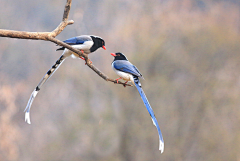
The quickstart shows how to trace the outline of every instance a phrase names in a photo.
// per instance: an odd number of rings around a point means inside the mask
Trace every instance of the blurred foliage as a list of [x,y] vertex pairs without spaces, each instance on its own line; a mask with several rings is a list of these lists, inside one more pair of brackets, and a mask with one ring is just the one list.
[[[101,70],[112,78],[118,78],[111,68],[112,56],[108,53],[115,52],[123,52],[132,63],[136,65],[146,79],[141,81],[145,92],[152,106],[162,131],[165,143],[165,150],[162,155],[158,150],[158,140],[157,129],[153,126],[149,115],[135,87],[124,87],[106,82],[87,67],[82,60],[68,59],[43,87],[32,105],[30,126],[24,122],[24,109],[32,91],[47,71],[60,56],[61,52],[55,52],[56,45],[48,42],[0,38],[0,156],[0,160],[80,160],[84,161],[95,160],[106,161],[135,160],[139,161],[152,160],[240,160],[240,117],[240,89],[240,58],[239,54],[240,46],[240,2],[236,0],[159,0],[137,1],[118,0],[114,1],[106,0],[102,1],[90,0],[73,1],[70,18],[76,22],[72,25],[67,27],[57,38],[63,40],[77,35],[88,34],[98,35],[104,38],[106,42],[107,52],[101,49],[90,55],[91,60]],[[61,21],[65,1],[54,0],[50,1],[15,0],[2,0],[0,7],[0,28],[27,31],[52,31]]]

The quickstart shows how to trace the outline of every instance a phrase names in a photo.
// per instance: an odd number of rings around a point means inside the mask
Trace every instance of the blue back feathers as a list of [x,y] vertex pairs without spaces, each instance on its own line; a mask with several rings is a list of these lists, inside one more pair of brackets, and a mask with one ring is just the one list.
[[[68,39],[62,42],[69,44],[70,45],[77,45],[82,44],[87,41],[92,41],[92,38],[91,37],[86,35],[82,35],[82,36],[73,37]],[[60,47],[62,48],[58,48],[56,51],[60,50],[64,50],[66,48],[64,47]]]
[[75,45],[82,44],[86,41],[90,41],[92,40],[88,37],[78,36],[80,37],[76,37],[70,38],[62,42],[69,44],[70,45]]
[[142,77],[142,76],[138,69],[132,64],[128,61],[126,60],[115,60],[113,63],[114,68],[120,71],[127,73],[134,75],[132,76]]

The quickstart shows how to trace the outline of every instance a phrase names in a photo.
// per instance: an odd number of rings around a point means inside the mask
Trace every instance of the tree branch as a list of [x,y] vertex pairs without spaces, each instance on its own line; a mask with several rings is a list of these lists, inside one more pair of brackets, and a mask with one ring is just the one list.
[[122,84],[124,87],[129,86],[133,86],[131,84],[127,84],[120,81],[115,81],[117,80],[111,79],[109,78],[98,69],[88,60],[90,59],[86,60],[85,58],[86,62],[86,63],[89,67],[90,68],[94,71],[101,77],[105,80],[108,81],[119,84]]
[[122,83],[124,82],[118,81],[119,82],[115,81],[117,80],[111,79],[106,75],[103,73],[97,68],[93,65],[89,59],[87,54],[82,53],[81,51],[76,49],[69,45],[53,37],[48,37],[48,40],[56,44],[64,47],[67,48],[72,51],[78,54],[79,56],[84,57],[86,64],[90,68],[106,81],[109,81],[114,83],[123,85],[124,87],[127,86],[131,86],[133,85]]
[[69,45],[55,38],[58,35],[62,32],[67,25],[70,25],[74,23],[74,21],[72,20],[68,20],[70,10],[71,6],[72,0],[67,0],[65,7],[62,21],[58,26],[56,29],[51,32],[34,32],[18,31],[10,30],[0,29],[0,37],[6,37],[13,38],[24,39],[41,40],[50,41],[54,43],[64,47],[76,53],[81,57],[84,57],[85,59],[86,65],[99,75],[101,77],[105,80],[108,81],[125,86],[131,86],[133,85],[122,83],[124,82],[114,80],[109,78],[108,76],[104,74],[97,68],[92,64],[88,57],[88,55],[83,53]]
[[67,3],[66,1],[64,12],[62,21],[67,21],[68,19],[71,6],[72,0],[67,0]]
[[24,39],[28,39],[43,40],[47,40],[46,38],[50,32],[32,32],[20,31],[8,30],[0,29],[0,36],[3,37],[15,38]]

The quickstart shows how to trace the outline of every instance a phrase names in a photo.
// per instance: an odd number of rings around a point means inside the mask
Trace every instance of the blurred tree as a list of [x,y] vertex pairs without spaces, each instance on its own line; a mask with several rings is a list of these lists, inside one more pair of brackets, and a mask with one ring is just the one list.
[[[108,53],[119,51],[124,53],[138,68],[145,78],[142,85],[151,104],[161,128],[165,142],[165,150],[162,155],[158,150],[158,139],[157,132],[135,88],[124,88],[105,82],[85,66],[83,62],[70,59],[65,62],[48,82],[33,104],[32,118],[34,123],[30,126],[25,124],[23,118],[23,111],[32,89],[58,57],[60,53],[51,54],[56,49],[54,45],[42,42],[4,39],[0,37],[0,110],[0,119],[6,121],[1,121],[0,128],[0,160],[61,160],[109,160],[113,161],[132,160],[239,160],[240,140],[239,80],[240,58],[239,54],[240,46],[239,41],[240,31],[239,2],[234,0],[177,0],[155,1],[119,0],[115,1],[105,0],[100,2],[82,0],[84,1],[74,1],[70,15],[75,20],[75,24],[65,29],[58,38],[62,40],[75,35],[88,34],[98,35],[104,38],[108,50],[107,54],[100,51],[90,55],[90,59],[105,73],[112,77],[116,77],[111,68],[112,57]],[[41,2],[25,0],[24,5],[21,1],[3,0],[0,7],[0,28],[6,28],[19,30],[44,31],[53,29],[61,18],[63,2],[57,1],[51,1],[52,6],[48,7],[45,0]],[[23,25],[26,21],[30,25]]]

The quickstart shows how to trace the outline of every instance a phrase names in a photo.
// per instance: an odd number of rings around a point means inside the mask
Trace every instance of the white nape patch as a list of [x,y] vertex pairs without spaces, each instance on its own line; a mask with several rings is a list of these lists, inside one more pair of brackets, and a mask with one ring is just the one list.
[[159,149],[161,152],[162,154],[164,151],[164,141],[163,143],[160,139],[159,145]]
[[151,118],[154,125],[157,127],[153,119]]
[[27,112],[25,114],[25,122],[28,122],[26,123],[31,124],[30,119],[30,114],[31,113]]

